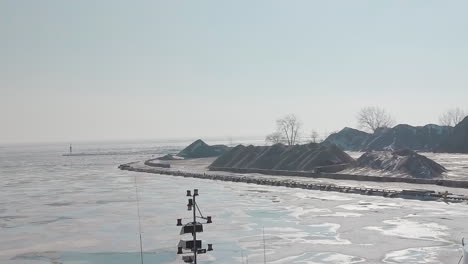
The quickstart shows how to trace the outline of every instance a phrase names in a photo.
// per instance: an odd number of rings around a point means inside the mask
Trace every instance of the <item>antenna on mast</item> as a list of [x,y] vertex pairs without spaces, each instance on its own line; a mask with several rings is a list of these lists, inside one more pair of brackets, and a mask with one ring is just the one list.
[[141,224],[141,220],[139,203],[139,199],[137,183],[136,174],[134,177],[135,190],[137,206],[138,220],[139,233],[140,251],[140,258],[141,264],[145,263],[144,262],[143,255],[143,248],[142,237]]
[[[211,216],[203,217],[196,201],[196,196],[198,196],[198,189],[194,189],[192,194],[191,190],[187,190],[186,196],[191,197],[188,201],[187,208],[188,211],[193,211],[193,221],[188,223],[184,225],[182,223],[182,219],[177,219],[177,226],[182,226],[180,234],[192,234],[193,240],[181,240],[179,241],[177,254],[184,254],[184,249],[193,251],[193,255],[186,255],[182,256],[182,260],[186,263],[192,263],[197,264],[197,255],[206,253],[208,251],[213,251],[212,244],[208,244],[208,249],[202,249],[202,241],[197,239],[197,233],[203,232],[203,224],[196,221],[196,218],[200,218],[206,220],[206,224],[212,223],[212,219]],[[197,209],[200,214],[200,216],[197,216]]]
[[265,244],[265,240],[264,225],[263,228],[263,247],[264,259],[264,263],[266,263],[266,253]]

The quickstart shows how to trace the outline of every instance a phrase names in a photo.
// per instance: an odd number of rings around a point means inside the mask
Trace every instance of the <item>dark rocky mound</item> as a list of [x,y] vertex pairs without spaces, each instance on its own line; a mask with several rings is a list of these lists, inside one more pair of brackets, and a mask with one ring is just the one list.
[[272,146],[247,146],[239,145],[225,153],[214,161],[210,166],[216,168],[233,168],[283,170],[298,171],[310,171],[317,167],[353,163],[356,161],[336,146],[334,145],[324,145],[313,143],[309,144],[289,146],[281,144],[276,144]]
[[400,124],[392,128],[386,128],[378,130],[373,134],[368,134],[358,130],[346,128],[339,132],[331,135],[324,141],[328,144],[335,144],[344,150],[349,151],[373,151],[408,149],[418,151],[426,151],[431,152],[439,149],[441,145],[451,133],[453,129],[452,127],[435,125],[431,124],[424,126],[420,126],[416,127],[404,124]]
[[430,159],[411,150],[402,150],[393,152],[385,151],[373,151],[364,153],[357,161],[357,166],[362,167],[366,167],[393,172],[399,172],[408,174],[416,178],[436,178],[440,177],[442,173],[447,171],[444,167]]
[[434,151],[439,148],[441,144],[451,132],[453,128],[446,126],[440,126],[431,124],[420,127],[415,127],[405,124],[401,124],[391,128],[384,129],[373,134],[371,138],[365,143],[364,151],[379,150],[392,150],[408,149],[418,151]]
[[365,148],[365,144],[371,137],[373,135],[353,128],[346,127],[338,132],[332,134],[326,138],[322,144],[328,145],[333,144],[344,150],[349,151],[359,151]]
[[177,154],[177,156],[185,158],[197,158],[214,157],[222,155],[225,152],[230,148],[224,145],[214,145],[210,146],[200,139],[198,139]]
[[161,160],[165,161],[172,160],[179,160],[183,159],[182,157],[171,155],[173,154],[168,154],[161,157],[158,157],[157,160]]
[[441,152],[458,153],[468,153],[468,115],[460,123],[456,125],[452,132],[447,138],[441,145],[437,151]]

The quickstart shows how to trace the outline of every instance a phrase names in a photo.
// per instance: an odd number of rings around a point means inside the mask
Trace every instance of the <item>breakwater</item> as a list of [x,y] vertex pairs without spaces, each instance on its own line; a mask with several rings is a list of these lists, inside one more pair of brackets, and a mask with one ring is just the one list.
[[275,170],[256,169],[236,168],[208,167],[210,171],[223,171],[237,173],[256,173],[268,175],[283,176],[294,176],[312,178],[325,178],[337,180],[351,180],[362,181],[385,182],[400,182],[418,184],[430,184],[448,187],[459,188],[468,188],[468,181],[460,181],[441,179],[406,178],[399,177],[377,176],[362,175],[319,172],[297,171]]
[[211,172],[194,172],[171,169],[152,167],[145,167],[131,166],[134,165],[130,163],[128,164],[119,165],[119,169],[123,170],[149,173],[176,176],[215,180],[235,182],[241,182],[253,184],[275,186],[280,186],[292,188],[299,188],[303,189],[349,193],[378,196],[393,198],[400,198],[424,200],[430,201],[441,200],[448,202],[461,202],[468,201],[468,197],[453,195],[449,193],[436,193],[435,191],[427,190],[395,190],[371,188],[354,187],[331,184],[307,183],[296,180],[286,179],[282,180],[276,179],[265,179],[244,175],[222,175]]
[[[162,163],[160,162],[156,159],[149,159],[151,160],[147,160],[143,163],[147,166],[154,167],[166,168],[170,168],[170,164],[168,163]],[[157,162],[154,162],[155,161]]]

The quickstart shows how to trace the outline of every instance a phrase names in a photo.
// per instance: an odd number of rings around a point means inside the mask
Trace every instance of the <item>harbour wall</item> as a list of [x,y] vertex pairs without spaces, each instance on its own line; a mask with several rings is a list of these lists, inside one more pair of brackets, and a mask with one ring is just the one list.
[[[143,163],[147,166],[154,167],[166,168],[170,168],[171,167],[169,163],[162,163],[160,162],[156,159],[149,159],[151,160],[147,160]],[[157,162],[154,162],[155,161]]]
[[[325,191],[331,191],[366,195],[379,196],[393,198],[400,198],[435,201],[436,200],[442,200],[448,202],[464,202],[468,201],[468,197],[455,195],[448,193],[439,193],[429,190],[405,190],[399,191],[386,189],[368,188],[341,186],[333,184],[309,183],[302,182],[298,180],[293,180],[286,178],[284,180],[272,179],[263,179],[245,175],[224,175],[208,172],[195,172],[153,167],[135,167],[130,164],[124,164],[119,166],[119,169],[123,170],[149,173],[167,175],[186,177],[234,182],[241,182],[262,185],[278,186]],[[297,175],[289,175],[292,176],[299,176]]]
[[433,179],[411,178],[380,176],[359,175],[321,172],[292,171],[280,170],[253,169],[239,168],[213,167],[209,167],[209,171],[223,171],[237,173],[255,173],[268,175],[283,176],[293,176],[313,178],[325,178],[339,180],[373,181],[376,182],[399,182],[419,184],[431,184],[448,187],[459,188],[468,188],[468,181],[458,181],[442,179]]

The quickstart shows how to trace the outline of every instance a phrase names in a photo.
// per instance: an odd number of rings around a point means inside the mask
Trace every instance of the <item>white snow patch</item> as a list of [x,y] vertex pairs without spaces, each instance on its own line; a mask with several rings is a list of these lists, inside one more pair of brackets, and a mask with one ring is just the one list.
[[373,226],[365,227],[365,229],[369,230],[378,231],[385,235],[390,236],[395,236],[404,238],[419,239],[423,240],[440,241],[447,241],[441,237],[448,236],[447,230],[449,229],[447,227],[436,223],[422,223],[399,218],[393,220],[387,220],[382,222],[386,224],[391,226],[390,227],[386,226],[380,227]]

